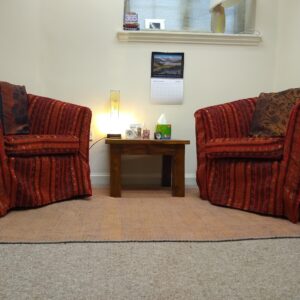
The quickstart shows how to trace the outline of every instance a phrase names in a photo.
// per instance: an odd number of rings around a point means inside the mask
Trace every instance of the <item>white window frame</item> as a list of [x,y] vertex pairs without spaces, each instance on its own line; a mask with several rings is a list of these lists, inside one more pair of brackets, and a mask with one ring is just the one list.
[[117,31],[117,37],[119,41],[124,42],[142,42],[165,43],[173,43],[196,44],[205,44],[228,45],[235,45],[254,46],[259,44],[262,40],[262,35],[258,33],[250,34],[224,34],[192,32],[185,32],[163,31],[123,31]]
[[234,45],[255,46],[259,44],[262,40],[262,35],[258,32],[251,34],[244,34],[212,33],[202,32],[186,31],[148,30],[130,31],[122,30],[117,32],[117,37],[120,42],[142,42],[165,43],[173,43],[196,44],[205,44],[228,45]]

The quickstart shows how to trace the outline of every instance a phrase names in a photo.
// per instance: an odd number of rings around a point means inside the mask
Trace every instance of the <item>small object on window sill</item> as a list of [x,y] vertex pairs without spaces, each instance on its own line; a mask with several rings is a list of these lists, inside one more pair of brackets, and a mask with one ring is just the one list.
[[140,28],[138,21],[138,14],[134,12],[129,12],[125,14],[124,22],[123,27],[124,30],[139,30]]
[[214,33],[224,33],[225,31],[226,24],[225,9],[226,8],[236,5],[241,0],[211,0],[210,2],[211,22],[211,31]]
[[165,19],[145,19],[145,29],[152,30],[164,30],[165,28]]
[[123,27],[124,30],[133,30],[135,31],[140,30],[139,24],[137,23],[133,24],[124,24]]
[[218,5],[212,9],[211,14],[211,31],[214,33],[224,33],[225,31],[225,12],[224,7],[220,4]]

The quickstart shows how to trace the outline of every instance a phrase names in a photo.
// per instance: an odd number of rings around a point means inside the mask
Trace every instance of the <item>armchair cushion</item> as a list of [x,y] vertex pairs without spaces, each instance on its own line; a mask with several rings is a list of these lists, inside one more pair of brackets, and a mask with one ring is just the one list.
[[250,134],[252,136],[285,136],[287,125],[290,115],[292,108],[300,97],[300,88],[296,88],[294,89],[290,89],[276,93],[261,93],[258,98],[252,121],[251,125]]
[[258,138],[252,137],[250,138],[216,138],[211,140],[205,144],[204,150],[208,158],[255,158],[274,159],[278,159],[282,158],[283,152],[284,138]]
[[79,138],[75,136],[71,135],[13,135],[9,136],[4,137],[5,150],[8,156],[32,156],[41,155],[70,154],[79,152]]
[[24,86],[15,85],[5,82],[0,82],[0,118],[2,122],[5,135],[18,134],[29,134],[28,108],[28,100],[26,90]]

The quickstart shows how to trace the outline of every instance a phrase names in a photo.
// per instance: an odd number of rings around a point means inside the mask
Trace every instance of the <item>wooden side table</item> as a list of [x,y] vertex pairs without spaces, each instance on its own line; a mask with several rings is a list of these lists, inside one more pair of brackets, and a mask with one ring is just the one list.
[[184,197],[185,195],[184,170],[185,172],[185,145],[190,144],[190,140],[154,140],[132,139],[134,140],[126,139],[115,139],[107,138],[104,142],[110,146],[110,195],[113,197],[121,197],[121,157],[123,154],[130,155],[162,155],[163,158],[162,163],[162,180],[161,182],[162,186],[172,186],[172,195],[178,197]]

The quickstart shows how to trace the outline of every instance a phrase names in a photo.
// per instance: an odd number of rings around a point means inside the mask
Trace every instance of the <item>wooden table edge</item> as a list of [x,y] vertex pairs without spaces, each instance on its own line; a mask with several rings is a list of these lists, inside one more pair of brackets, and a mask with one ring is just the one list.
[[174,139],[166,140],[146,139],[120,139],[106,138],[105,140],[105,144],[114,144],[118,145],[127,144],[160,144],[173,145],[190,144],[190,140],[180,140]]

